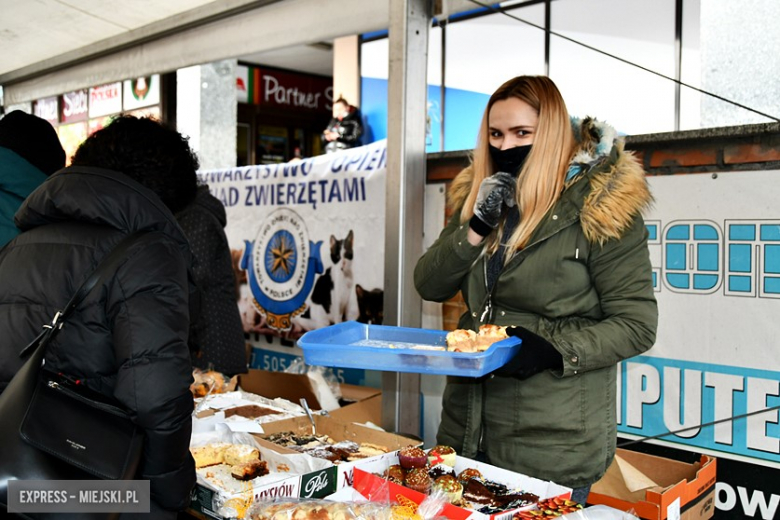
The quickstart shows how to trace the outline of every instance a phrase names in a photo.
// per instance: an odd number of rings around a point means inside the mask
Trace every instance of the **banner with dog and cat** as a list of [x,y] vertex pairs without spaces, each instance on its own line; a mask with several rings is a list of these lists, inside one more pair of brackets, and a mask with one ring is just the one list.
[[212,194],[224,204],[227,216],[226,232],[240,291],[239,305],[245,332],[256,336],[277,336],[289,345],[306,331],[349,320],[380,324],[382,318],[384,264],[386,141],[379,141],[369,145],[287,163],[249,166],[198,172],[199,180],[208,185]]

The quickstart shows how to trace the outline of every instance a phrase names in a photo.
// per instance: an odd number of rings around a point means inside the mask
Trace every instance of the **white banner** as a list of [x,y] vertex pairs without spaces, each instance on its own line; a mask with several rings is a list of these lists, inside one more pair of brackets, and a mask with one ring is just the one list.
[[780,467],[780,425],[778,409],[710,426],[699,425],[780,406],[780,326],[780,221],[773,186],[777,181],[778,171],[758,171],[660,176],[648,178],[656,203],[646,217],[659,311],[659,327],[656,345],[646,355],[623,362],[620,377],[618,431],[645,437],[685,429],[660,440],[731,458]]
[[240,306],[245,332],[277,335],[286,339],[295,339],[308,330],[347,320],[378,323],[381,317],[383,299],[386,155],[386,141],[381,141],[366,146],[289,163],[252,166],[199,172],[199,178],[226,207],[228,223],[226,232],[241,285]]

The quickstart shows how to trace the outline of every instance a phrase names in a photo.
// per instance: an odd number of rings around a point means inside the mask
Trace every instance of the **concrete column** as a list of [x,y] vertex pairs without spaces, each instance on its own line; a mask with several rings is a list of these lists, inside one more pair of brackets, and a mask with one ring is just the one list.
[[335,38],[333,45],[333,99],[344,98],[351,104],[358,107],[360,106],[360,86],[359,53],[360,47],[358,35]]
[[237,102],[235,88],[237,60],[232,59],[177,70],[177,127],[180,132],[190,138],[190,144],[197,153],[203,170],[236,166],[237,114]]

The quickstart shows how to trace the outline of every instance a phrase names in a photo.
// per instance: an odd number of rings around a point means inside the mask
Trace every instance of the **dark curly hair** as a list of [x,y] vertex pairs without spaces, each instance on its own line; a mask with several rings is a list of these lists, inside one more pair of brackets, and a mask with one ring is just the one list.
[[107,126],[91,135],[77,150],[72,160],[72,166],[86,166],[103,168],[123,173],[156,193],[167,207],[174,213],[182,210],[195,198],[197,186],[196,171],[199,167],[199,161],[189,145],[187,139],[174,129],[151,118],[142,118],[126,115],[116,118]]

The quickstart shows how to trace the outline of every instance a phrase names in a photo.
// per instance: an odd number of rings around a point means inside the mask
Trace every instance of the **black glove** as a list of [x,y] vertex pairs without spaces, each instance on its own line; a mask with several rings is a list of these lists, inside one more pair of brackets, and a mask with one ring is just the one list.
[[516,204],[515,193],[516,179],[507,172],[497,172],[491,176],[484,179],[480,185],[474,209],[474,215],[470,222],[470,226],[478,235],[487,236],[493,229],[497,228],[504,206],[512,207]]
[[510,376],[525,380],[538,373],[548,369],[563,369],[562,355],[555,348],[552,344],[540,336],[523,327],[517,326],[511,326],[506,328],[507,335],[521,338],[522,343],[517,354],[504,365],[495,370],[494,374],[501,376]]

